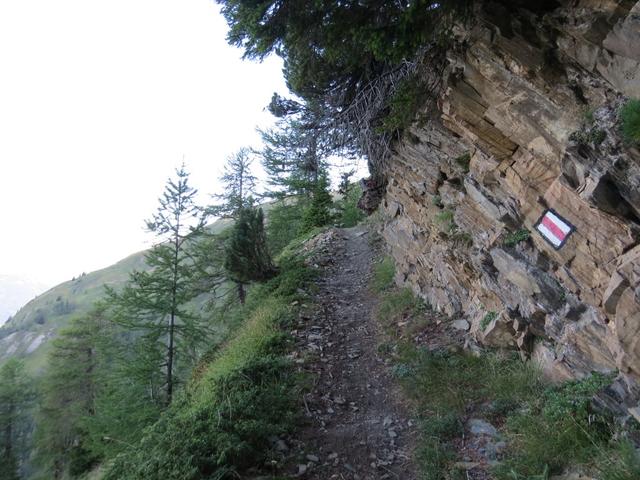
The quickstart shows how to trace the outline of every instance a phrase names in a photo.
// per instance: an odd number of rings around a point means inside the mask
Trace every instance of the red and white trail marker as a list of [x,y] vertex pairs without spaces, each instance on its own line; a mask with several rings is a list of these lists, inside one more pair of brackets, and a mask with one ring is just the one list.
[[542,235],[544,239],[552,245],[556,250],[561,248],[566,242],[571,234],[576,228],[552,209],[547,209],[535,226],[536,230]]

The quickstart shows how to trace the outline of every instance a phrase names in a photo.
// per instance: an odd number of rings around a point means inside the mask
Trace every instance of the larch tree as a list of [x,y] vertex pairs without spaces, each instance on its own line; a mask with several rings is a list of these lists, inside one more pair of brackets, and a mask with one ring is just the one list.
[[226,253],[224,265],[231,279],[239,283],[245,284],[255,281],[265,281],[276,275],[277,270],[273,264],[268,250],[264,226],[264,218],[262,208],[246,207],[241,210],[232,231],[231,238]]
[[196,240],[205,230],[206,212],[195,203],[197,191],[188,184],[189,175],[184,165],[176,171],[176,178],[168,180],[163,193],[159,200],[159,207],[152,219],[146,222],[148,230],[156,235],[157,243],[145,256],[145,261],[150,270],[133,272],[126,286],[119,292],[107,289],[118,322],[127,328],[140,332],[138,339],[147,351],[147,362],[155,363],[156,371],[164,372],[164,381],[161,387],[164,394],[163,405],[169,405],[173,397],[176,380],[176,359],[179,352],[188,358],[193,346],[204,340],[205,329],[200,318],[187,307],[187,303],[196,297],[200,292],[194,285],[198,278],[197,270],[193,268],[192,247]]
[[8,480],[16,480],[20,478],[19,471],[19,456],[16,448],[22,434],[22,429],[25,417],[25,413],[32,396],[30,382],[22,361],[12,358],[7,361],[0,369],[0,478]]
[[41,470],[54,478],[63,478],[65,472],[76,476],[89,470],[98,459],[89,451],[87,425],[95,412],[95,403],[98,386],[97,376],[101,361],[99,346],[105,327],[104,307],[96,307],[86,315],[72,319],[68,327],[60,331],[57,338],[52,341],[52,348],[48,354],[48,366],[40,383],[40,406],[36,424],[36,456]]
[[219,179],[223,187],[223,193],[214,195],[213,197],[219,202],[210,209],[213,215],[234,219],[238,218],[240,210],[245,206],[251,204],[255,196],[256,182],[256,178],[252,172],[252,166],[253,160],[251,150],[247,148],[242,148],[235,153],[227,157],[225,162],[223,174]]
[[[256,186],[256,178],[252,172],[252,166],[253,160],[251,151],[247,148],[242,148],[237,152],[227,157],[224,168],[224,172],[220,179],[223,187],[223,193],[213,196],[219,203],[209,209],[212,214],[232,219],[237,222],[243,209],[253,205]],[[243,304],[246,296],[245,287],[246,283],[236,278],[233,280],[236,286],[239,301]],[[219,253],[219,248],[215,248],[224,240],[219,236],[213,242],[209,242],[209,251]],[[210,265],[222,265],[214,260]],[[224,271],[223,269],[216,272]]]

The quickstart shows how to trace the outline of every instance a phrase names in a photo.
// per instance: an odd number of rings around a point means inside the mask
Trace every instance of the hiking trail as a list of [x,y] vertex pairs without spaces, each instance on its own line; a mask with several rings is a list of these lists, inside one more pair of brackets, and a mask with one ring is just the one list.
[[369,233],[364,226],[347,229],[332,229],[322,234],[316,241],[315,265],[323,270],[317,281],[318,290],[312,294],[314,305],[301,311],[297,328],[293,333],[296,338],[295,360],[311,379],[313,385],[304,396],[304,425],[289,439],[293,453],[287,474],[306,479],[374,480],[393,479],[414,480],[418,477],[412,458],[412,447],[415,443],[416,427],[391,372],[391,367],[378,351],[380,331],[375,315],[378,300],[369,288],[375,254],[368,240]]

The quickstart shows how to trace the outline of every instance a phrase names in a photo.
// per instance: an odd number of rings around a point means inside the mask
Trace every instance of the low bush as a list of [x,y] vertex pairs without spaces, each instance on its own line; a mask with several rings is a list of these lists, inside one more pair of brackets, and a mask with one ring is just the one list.
[[471,156],[469,152],[467,152],[455,158],[455,161],[458,166],[461,167],[462,171],[465,173],[469,172]]
[[526,229],[521,229],[510,233],[504,236],[503,245],[512,247],[516,245],[521,242],[528,240],[530,237],[530,231]]
[[171,479],[192,480],[237,478],[246,469],[262,465],[269,459],[271,450],[270,437],[286,434],[295,426],[298,408],[300,382],[291,364],[285,357],[291,343],[283,328],[291,319],[291,301],[312,275],[304,266],[300,258],[293,255],[282,255],[279,263],[281,270],[280,275],[250,292],[245,305],[238,312],[245,320],[223,347],[212,354],[212,359],[200,369],[194,380],[162,415],[160,420],[146,430],[141,441],[120,454],[106,469],[104,480]]
[[624,139],[630,143],[640,144],[640,99],[632,99],[625,104],[620,111],[621,128]]

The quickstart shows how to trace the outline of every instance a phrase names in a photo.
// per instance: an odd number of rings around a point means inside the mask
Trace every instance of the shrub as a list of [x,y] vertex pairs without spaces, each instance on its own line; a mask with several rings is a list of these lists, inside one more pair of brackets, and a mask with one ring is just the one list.
[[497,317],[497,313],[494,311],[490,311],[483,317],[480,323],[480,329],[483,331],[488,327],[490,323],[494,321]]
[[507,431],[510,438],[510,446],[507,459],[496,471],[497,479],[529,478],[547,471],[551,474],[559,473],[570,464],[588,463],[592,461],[607,444],[611,434],[608,419],[592,413],[589,408],[592,396],[612,380],[604,375],[595,374],[583,380],[568,382],[560,386],[548,388],[539,398],[530,398],[527,404],[527,408],[509,418],[507,422]]
[[342,198],[338,203],[338,207],[340,211],[339,222],[346,228],[355,226],[366,217],[365,216],[364,212],[358,208],[358,202],[362,193],[362,188],[357,184],[350,184]]
[[633,445],[628,441],[621,441],[615,445],[612,450],[601,456],[601,462],[602,480],[637,480],[640,476],[640,455]]
[[640,99],[631,99],[622,108],[620,112],[621,128],[623,137],[627,142],[636,144],[640,143]]
[[295,424],[299,391],[301,386],[291,363],[284,356],[291,344],[289,336],[282,331],[291,320],[290,303],[298,291],[312,276],[300,258],[286,250],[280,257],[280,275],[251,290],[244,306],[238,308],[237,315],[242,317],[242,324],[222,348],[209,354],[208,359],[196,373],[192,382],[174,401],[155,424],[145,430],[140,442],[130,446],[107,467],[104,480],[178,479],[189,480],[235,478],[249,468],[263,465],[270,457],[270,438],[290,432]]
[[438,223],[442,225],[443,229],[450,234],[454,233],[457,228],[457,226],[454,221],[454,213],[449,210],[444,210],[437,214],[435,218]]
[[505,235],[503,243],[506,246],[514,246],[517,244],[530,238],[530,234],[529,230],[525,229],[521,229],[514,232],[508,233],[510,234]]
[[469,171],[471,156],[469,152],[467,152],[455,158],[455,162],[462,168],[463,172],[467,173]]

